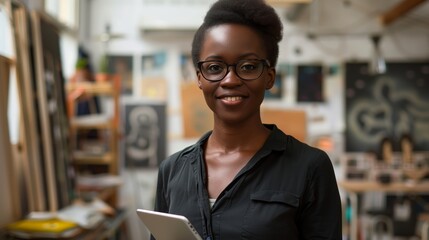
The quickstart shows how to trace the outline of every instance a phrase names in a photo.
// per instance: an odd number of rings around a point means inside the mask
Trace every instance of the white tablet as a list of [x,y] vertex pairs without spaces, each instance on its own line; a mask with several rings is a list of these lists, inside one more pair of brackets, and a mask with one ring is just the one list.
[[201,236],[198,233],[187,218],[183,216],[179,215],[148,210],[141,209],[137,209],[137,213],[140,218],[153,236],[154,236],[156,240],[202,240]]

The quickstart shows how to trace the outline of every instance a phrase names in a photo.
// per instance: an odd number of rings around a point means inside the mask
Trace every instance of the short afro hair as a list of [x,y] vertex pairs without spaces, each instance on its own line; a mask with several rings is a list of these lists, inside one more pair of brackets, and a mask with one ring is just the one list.
[[255,30],[260,35],[266,49],[265,49],[271,66],[276,66],[279,50],[278,44],[282,38],[282,24],[280,18],[272,7],[266,4],[264,0],[219,0],[213,4],[207,13],[202,24],[196,32],[192,44],[192,58],[194,66],[196,67],[199,60],[200,54],[206,31],[214,26],[231,23],[245,25]]

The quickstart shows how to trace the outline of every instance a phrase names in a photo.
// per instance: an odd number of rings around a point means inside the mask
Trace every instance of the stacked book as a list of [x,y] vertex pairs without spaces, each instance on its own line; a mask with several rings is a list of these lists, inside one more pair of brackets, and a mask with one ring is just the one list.
[[81,232],[83,230],[75,222],[62,220],[55,218],[50,219],[26,219],[18,221],[8,225],[7,228],[9,234],[16,237],[28,239],[31,238],[47,238],[53,239],[68,238],[72,238]]

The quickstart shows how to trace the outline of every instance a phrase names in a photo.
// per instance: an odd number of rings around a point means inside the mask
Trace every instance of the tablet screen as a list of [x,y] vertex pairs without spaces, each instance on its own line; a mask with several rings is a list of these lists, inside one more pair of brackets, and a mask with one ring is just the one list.
[[179,215],[148,210],[142,209],[137,209],[137,213],[139,217],[143,222],[153,236],[158,240],[202,240],[198,233],[187,218],[183,216]]

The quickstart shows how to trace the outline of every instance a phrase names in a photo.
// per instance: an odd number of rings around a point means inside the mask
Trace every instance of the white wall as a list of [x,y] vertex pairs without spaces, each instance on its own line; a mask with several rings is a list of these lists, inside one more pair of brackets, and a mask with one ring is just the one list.
[[[296,23],[290,23],[285,20],[286,9],[276,8],[285,26],[283,40],[280,44],[280,52],[279,63],[297,64],[302,63],[321,63],[325,65],[340,65],[340,73],[325,78],[325,88],[326,102],[322,104],[296,104],[294,75],[289,75],[284,81],[285,97],[279,101],[266,101],[263,106],[283,108],[303,109],[307,111],[309,124],[309,137],[327,134],[333,136],[336,141],[338,152],[342,149],[341,135],[344,129],[343,111],[344,105],[343,96],[344,80],[341,66],[345,61],[354,60],[369,61],[373,53],[373,46],[367,34],[381,31],[385,32],[381,45],[382,51],[387,60],[413,60],[429,58],[429,34],[427,30],[422,30],[422,25],[408,19],[399,21],[386,30],[378,24],[374,11],[384,6],[387,1],[352,1],[360,5],[352,7],[339,4],[341,1],[332,0],[316,1],[314,5],[305,10]],[[93,55],[95,65],[103,50],[101,43],[94,40],[95,36],[103,32],[105,24],[110,23],[112,32],[124,34],[124,38],[111,41],[108,50],[108,54],[132,55],[134,60],[134,87],[139,88],[141,76],[140,67],[140,59],[142,55],[165,51],[167,55],[166,79],[168,83],[169,135],[176,136],[182,134],[182,125],[180,113],[180,88],[179,59],[180,53],[190,51],[192,34],[188,32],[181,33],[173,32],[142,34],[141,26],[159,15],[160,20],[176,20],[185,25],[201,22],[200,15],[194,11],[206,11],[211,0],[200,1],[182,0],[169,1],[129,0],[118,1],[110,0],[92,0],[83,2],[87,15],[82,17],[88,21],[82,24],[81,38],[87,48]],[[140,183],[154,183],[155,172],[130,172],[136,175],[133,180],[129,178],[129,171],[123,174],[128,178],[124,192],[124,204],[130,206],[131,235],[136,238],[141,234],[134,212],[136,207],[151,207],[147,201],[139,202],[134,194]],[[193,139],[169,139],[169,154],[178,150],[194,141]],[[153,197],[153,189],[144,191],[142,187],[139,193],[147,199]],[[315,39],[308,39],[306,31],[324,32]],[[176,4],[176,8],[172,7],[164,8],[167,3]],[[296,49],[300,49],[300,54],[296,54]],[[150,4],[150,7],[145,7],[144,3]],[[168,11],[168,19],[164,11]]]

